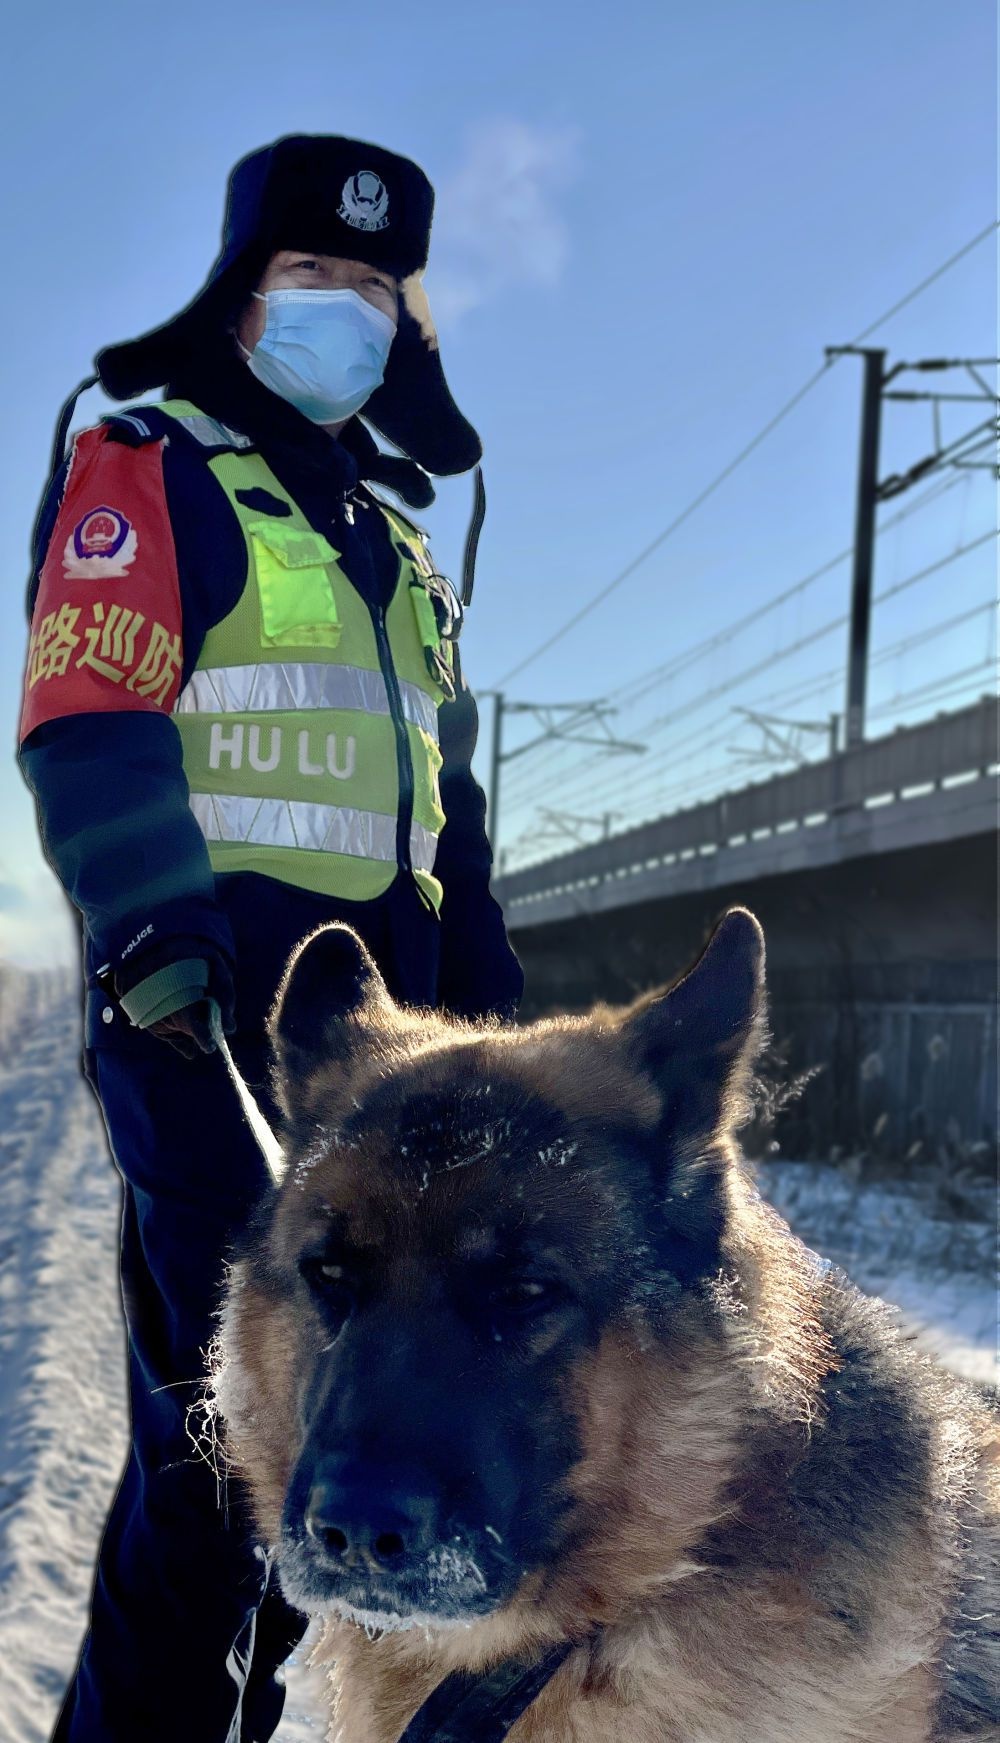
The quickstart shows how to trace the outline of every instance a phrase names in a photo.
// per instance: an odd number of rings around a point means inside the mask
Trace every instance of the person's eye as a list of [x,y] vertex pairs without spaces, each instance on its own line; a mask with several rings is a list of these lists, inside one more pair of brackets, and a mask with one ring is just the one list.
[[312,268],[319,271],[319,263],[313,259],[304,259],[295,263],[295,269]]

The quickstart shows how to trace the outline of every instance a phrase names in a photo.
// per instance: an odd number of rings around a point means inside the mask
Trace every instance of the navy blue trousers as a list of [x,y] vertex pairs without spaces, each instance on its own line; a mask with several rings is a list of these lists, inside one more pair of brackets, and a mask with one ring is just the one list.
[[[85,1071],[100,1101],[124,1192],[121,1237],[121,1286],[127,1333],[132,1445],[98,1552],[87,1635],[51,1743],[267,1743],[277,1726],[286,1694],[281,1666],[304,1632],[308,1620],[285,1602],[251,1520],[247,1494],[235,1473],[216,1475],[209,1448],[196,1446],[202,1414],[190,1412],[203,1388],[205,1360],[223,1290],[224,1262],[267,1184],[266,1170],[218,1052],[188,1062],[162,1041],[131,1030],[115,1045],[125,1019],[116,1011],[108,1043],[85,1052]],[[275,1118],[265,1079],[263,1036],[232,1037],[233,1054],[268,1118]]]

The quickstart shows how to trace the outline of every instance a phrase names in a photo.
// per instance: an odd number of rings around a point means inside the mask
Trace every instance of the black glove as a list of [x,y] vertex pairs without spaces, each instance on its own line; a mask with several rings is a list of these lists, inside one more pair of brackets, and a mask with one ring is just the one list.
[[[216,1000],[206,997],[189,1004],[148,1026],[148,1032],[167,1042],[185,1058],[193,1059],[199,1051],[207,1054],[215,1050],[217,1043],[211,1031],[213,1011],[219,1008]],[[228,1033],[236,1026],[231,1021]]]
[[[186,1058],[194,1058],[199,1051],[209,1053],[217,1046],[211,1032],[212,1005],[219,1007],[224,1033],[235,1031],[235,995],[231,962],[211,945],[198,940],[174,937],[143,953],[140,959],[115,971],[114,987],[129,1020],[170,1044]],[[168,986],[171,969],[185,971],[192,996],[171,1010],[168,998],[185,989]],[[159,995],[167,994],[167,1013],[151,1021]]]

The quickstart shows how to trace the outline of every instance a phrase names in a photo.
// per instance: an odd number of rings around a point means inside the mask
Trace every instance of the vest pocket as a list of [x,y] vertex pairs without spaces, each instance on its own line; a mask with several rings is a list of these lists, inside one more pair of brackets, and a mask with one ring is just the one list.
[[317,532],[267,521],[248,526],[253,553],[261,615],[261,640],[263,646],[338,646],[342,631],[329,566],[340,554]]
[[437,835],[444,828],[445,814],[441,800],[439,776],[444,761],[439,746],[422,728],[411,726],[410,731],[414,773],[414,794],[413,817],[415,823]]
[[[459,605],[457,617],[453,612],[446,589],[453,591],[443,577],[418,575],[410,581],[409,590],[426,669],[441,700],[454,701],[456,692],[454,674],[454,638],[457,634],[461,609]],[[443,582],[442,587],[436,588],[431,582]]]

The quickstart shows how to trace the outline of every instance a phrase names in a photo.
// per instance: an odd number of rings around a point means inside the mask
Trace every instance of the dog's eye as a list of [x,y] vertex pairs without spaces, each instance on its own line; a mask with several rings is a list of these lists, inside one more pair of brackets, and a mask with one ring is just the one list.
[[521,1278],[499,1285],[491,1291],[490,1302],[493,1309],[507,1316],[522,1318],[548,1311],[561,1304],[565,1297],[565,1292],[560,1284],[553,1280]]
[[352,1276],[344,1265],[334,1260],[314,1257],[302,1260],[300,1272],[308,1287],[327,1302],[335,1304],[340,1311],[349,1311],[354,1292]]
[[302,1259],[300,1266],[301,1274],[309,1280],[320,1282],[343,1282],[347,1276],[347,1269],[342,1263],[316,1256]]

